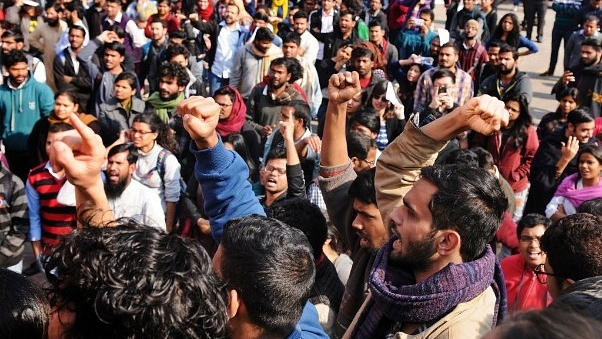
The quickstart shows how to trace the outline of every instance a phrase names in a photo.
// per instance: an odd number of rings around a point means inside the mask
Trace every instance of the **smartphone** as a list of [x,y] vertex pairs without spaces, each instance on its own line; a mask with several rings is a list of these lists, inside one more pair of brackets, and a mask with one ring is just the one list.
[[424,20],[420,18],[415,18],[414,21],[415,26],[422,26],[424,24]]
[[439,86],[438,93],[438,94],[447,93],[446,87],[445,86],[441,86],[440,88]]

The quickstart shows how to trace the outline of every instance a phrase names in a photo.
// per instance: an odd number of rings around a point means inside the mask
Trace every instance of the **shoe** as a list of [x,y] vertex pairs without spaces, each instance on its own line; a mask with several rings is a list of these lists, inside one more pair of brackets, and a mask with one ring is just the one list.
[[517,12],[518,10],[518,6],[515,5],[513,8],[513,12]]
[[544,77],[553,76],[553,71],[548,70],[544,72],[538,75]]
[[543,38],[539,37],[538,36],[536,40],[537,42],[538,43],[543,43]]
[[22,274],[26,276],[31,276],[41,272],[36,262],[34,260],[33,264],[32,262],[28,268],[22,270]]

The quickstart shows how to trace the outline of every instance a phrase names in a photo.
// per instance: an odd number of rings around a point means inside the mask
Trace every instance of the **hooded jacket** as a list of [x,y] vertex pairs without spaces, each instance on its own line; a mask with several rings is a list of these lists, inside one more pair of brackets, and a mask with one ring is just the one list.
[[45,84],[40,83],[34,80],[30,72],[28,79],[18,88],[9,86],[8,81],[0,87],[0,121],[2,121],[0,134],[7,151],[22,152],[27,151],[27,141],[33,127],[40,118],[48,116],[52,110],[54,105],[54,96],[50,88]]

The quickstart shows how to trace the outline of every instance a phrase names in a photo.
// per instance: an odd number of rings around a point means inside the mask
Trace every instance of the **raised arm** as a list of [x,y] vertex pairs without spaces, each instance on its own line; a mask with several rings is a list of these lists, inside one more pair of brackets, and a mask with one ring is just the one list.
[[193,96],[178,103],[177,110],[183,119],[184,127],[192,139],[190,150],[196,157],[195,175],[200,184],[205,201],[205,209],[210,221],[211,233],[216,242],[220,242],[224,224],[232,219],[253,214],[265,215],[264,210],[255,196],[248,180],[248,167],[244,160],[235,152],[227,150],[215,130],[219,118],[220,106],[211,98]]

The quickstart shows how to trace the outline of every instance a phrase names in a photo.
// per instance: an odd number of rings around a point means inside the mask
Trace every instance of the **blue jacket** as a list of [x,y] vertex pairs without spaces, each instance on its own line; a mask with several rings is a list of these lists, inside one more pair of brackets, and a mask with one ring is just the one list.
[[286,339],[328,339],[328,337],[322,328],[319,322],[318,314],[315,306],[308,301],[305,305],[303,312],[300,319],[292,333]]
[[209,149],[198,150],[194,142],[190,142],[190,150],[196,158],[195,175],[201,187],[205,204],[205,211],[209,217],[211,228],[211,233],[216,243],[220,243],[224,224],[232,219],[254,214],[266,216],[264,211],[253,191],[248,179],[249,175],[248,167],[244,160],[235,152],[225,149],[220,137],[217,145]]
[[0,126],[0,134],[7,151],[22,152],[27,151],[27,141],[33,127],[40,118],[48,116],[52,110],[54,105],[54,96],[50,88],[45,84],[37,82],[32,76],[30,71],[29,77],[21,88],[15,89],[8,86],[8,79],[0,88],[0,121],[2,122]]

